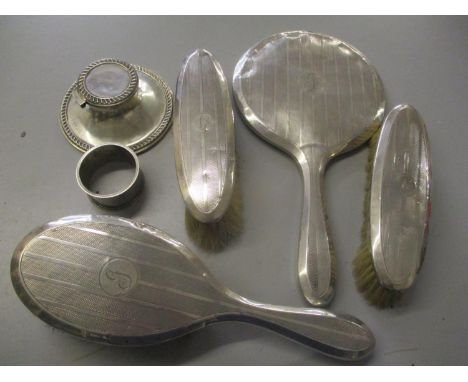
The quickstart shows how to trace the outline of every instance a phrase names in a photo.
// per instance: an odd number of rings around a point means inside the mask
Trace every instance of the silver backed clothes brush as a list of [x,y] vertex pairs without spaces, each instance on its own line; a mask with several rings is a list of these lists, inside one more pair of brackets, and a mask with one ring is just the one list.
[[430,198],[431,172],[429,142],[425,124],[419,112],[411,105],[399,105],[389,112],[380,131],[371,140],[368,165],[368,180],[364,210],[364,221],[362,229],[362,242],[353,264],[357,286],[369,303],[383,308],[391,305],[413,284],[423,262],[426,244],[431,206]]
[[243,297],[226,288],[212,276],[195,254],[167,234],[148,225],[117,217],[105,216],[78,215],[47,223],[28,234],[16,248],[11,261],[11,278],[17,294],[30,311],[48,324],[86,340],[113,345],[147,345],[168,341],[220,321],[244,321],[270,329],[311,347],[328,356],[346,360],[357,360],[368,356],[374,348],[374,336],[360,320],[347,315],[337,315],[322,309],[292,308],[259,303]]
[[378,128],[383,118],[385,101],[382,83],[375,69],[361,53],[348,44],[333,37],[304,31],[293,31],[272,35],[249,49],[240,59],[234,71],[233,90],[239,110],[247,125],[262,138],[295,158],[303,179],[303,207],[299,245],[298,268],[299,280],[305,297],[313,306],[323,306],[330,302],[334,294],[335,272],[335,257],[330,238],[324,204],[323,179],[327,164],[331,159],[364,143]]
[[240,194],[236,180],[236,165],[234,123],[234,116],[227,81],[219,63],[209,51],[202,49],[197,49],[186,57],[182,65],[177,83],[174,125],[175,156],[177,175],[181,192],[187,209],[186,218],[186,226],[190,237],[198,244],[207,249],[218,249],[226,245],[230,238],[239,233],[242,222]]

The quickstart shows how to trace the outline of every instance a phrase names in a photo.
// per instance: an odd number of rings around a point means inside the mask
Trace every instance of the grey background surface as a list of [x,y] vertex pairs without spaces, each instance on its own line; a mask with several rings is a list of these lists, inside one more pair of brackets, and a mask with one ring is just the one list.
[[[198,47],[206,48],[215,54],[230,80],[236,61],[248,47],[272,33],[288,30],[305,29],[332,35],[349,42],[363,52],[380,72],[388,99],[388,109],[400,103],[411,103],[421,112],[427,123],[432,149],[433,173],[433,212],[425,264],[415,285],[393,310],[379,311],[367,305],[355,289],[351,264],[359,243],[367,150],[361,150],[331,165],[326,176],[326,193],[332,236],[337,255],[338,271],[337,292],[331,310],[353,314],[366,322],[375,334],[377,343],[374,355],[365,364],[468,364],[468,310],[466,302],[468,287],[467,171],[468,113],[467,101],[468,21],[466,17],[316,17],[0,17],[0,364],[190,364],[197,365],[234,364],[333,365],[339,363],[274,333],[242,323],[219,324],[161,346],[131,349],[105,347],[81,341],[51,328],[31,314],[17,298],[10,282],[9,263],[14,247],[26,233],[44,222],[72,214],[104,212],[90,203],[75,183],[74,170],[80,155],[63,137],[58,126],[58,111],[64,93],[87,63],[103,57],[115,57],[156,70],[174,89],[181,61],[187,53]],[[236,292],[259,301],[295,306],[305,306],[296,277],[297,251],[302,198],[300,175],[292,160],[255,136],[236,116],[236,135],[244,202],[244,233],[222,253],[211,255],[196,248],[187,237],[184,226],[184,205],[178,189],[173,154],[173,140],[171,130],[156,147],[140,156],[147,186],[140,204],[110,213],[140,220],[164,230],[196,251],[217,278]]]

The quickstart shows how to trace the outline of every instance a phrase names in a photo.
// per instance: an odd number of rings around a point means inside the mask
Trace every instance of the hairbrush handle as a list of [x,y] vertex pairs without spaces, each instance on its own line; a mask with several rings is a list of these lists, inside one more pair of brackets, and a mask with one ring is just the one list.
[[249,322],[272,330],[313,348],[326,355],[343,360],[357,360],[365,358],[372,353],[375,345],[375,339],[369,328],[359,320],[351,316],[345,315],[337,315],[326,310],[311,308],[294,308],[258,303],[248,299],[238,296],[237,300],[242,302],[239,314],[229,315],[225,318]]
[[335,265],[327,227],[327,220],[324,203],[323,192],[323,176],[326,165],[325,155],[321,150],[309,147],[303,149],[303,156],[299,161],[303,179],[304,191],[304,196],[300,235],[298,267],[300,284],[305,298],[314,306],[319,307],[329,304],[334,295],[334,283]]

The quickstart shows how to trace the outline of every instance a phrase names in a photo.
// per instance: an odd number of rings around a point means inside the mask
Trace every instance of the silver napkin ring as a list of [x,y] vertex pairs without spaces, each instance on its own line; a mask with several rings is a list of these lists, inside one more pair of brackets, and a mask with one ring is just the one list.
[[[138,159],[134,151],[120,144],[109,143],[96,146],[85,152],[77,164],[76,173],[77,182],[80,188],[94,201],[100,205],[108,207],[116,207],[126,203],[133,199],[141,190],[143,183],[143,178]],[[105,164],[111,162],[121,162],[128,163],[134,170],[134,175],[130,183],[121,190],[113,193],[106,193],[106,194],[95,192],[90,189],[91,181],[97,170]]]

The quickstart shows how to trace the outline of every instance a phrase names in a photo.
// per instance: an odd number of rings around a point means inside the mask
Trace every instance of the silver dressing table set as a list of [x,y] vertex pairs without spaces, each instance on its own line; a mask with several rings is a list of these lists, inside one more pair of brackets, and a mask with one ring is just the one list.
[[[11,264],[11,278],[18,296],[31,312],[49,324],[83,339],[106,344],[136,346],[156,344],[176,338],[212,323],[230,320],[245,321],[268,328],[334,358],[353,361],[368,357],[374,349],[375,339],[369,328],[359,319],[325,310],[335,294],[336,260],[326,214],[323,178],[329,160],[372,141],[376,142],[369,167],[369,188],[365,203],[368,217],[366,272],[369,294],[378,290],[400,293],[412,285],[423,261],[430,213],[430,160],[428,139],[423,119],[413,107],[400,104],[386,115],[384,88],[377,71],[357,49],[333,37],[304,31],[276,33],[248,49],[236,65],[232,82],[233,98],[221,65],[209,51],[199,49],[188,55],[182,65],[175,96],[164,80],[151,70],[116,59],[103,59],[89,64],[66,93],[60,111],[60,127],[68,142],[84,153],[76,168],[77,184],[91,200],[104,208],[117,208],[132,201],[144,186],[144,173],[137,156],[157,144],[172,125],[174,133],[176,168],[181,194],[190,215],[202,224],[215,224],[226,215],[233,197],[236,174],[234,103],[245,124],[259,136],[294,159],[302,176],[304,197],[298,248],[298,273],[303,295],[311,308],[296,308],[260,303],[241,296],[225,287],[211,275],[198,257],[182,243],[152,226],[123,218],[100,215],[75,215],[46,223],[23,238],[14,252]],[[132,173],[124,187],[106,193],[95,189],[94,182],[104,168],[111,169],[116,162]]]

